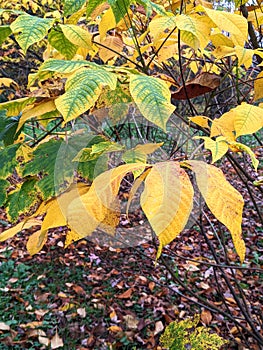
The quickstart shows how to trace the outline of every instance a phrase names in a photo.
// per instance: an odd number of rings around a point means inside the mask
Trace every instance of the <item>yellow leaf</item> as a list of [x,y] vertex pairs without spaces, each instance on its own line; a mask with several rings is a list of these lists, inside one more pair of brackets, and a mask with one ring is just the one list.
[[23,159],[26,163],[27,162],[32,159],[33,155],[33,151],[31,147],[27,146],[24,142],[19,148],[16,153],[16,156],[19,157],[23,157]]
[[153,143],[139,144],[135,147],[135,151],[136,150],[140,152],[145,153],[146,155],[150,154],[154,152],[158,149],[163,145],[163,141],[162,143]]
[[101,20],[99,24],[99,32],[101,40],[103,40],[106,36],[107,32],[111,29],[115,28],[116,27],[116,23],[114,14],[112,10],[112,8],[109,8],[103,15]]
[[114,333],[122,332],[122,328],[116,325],[111,325],[113,326],[108,327],[108,330]]
[[[213,34],[210,37],[212,44],[216,47],[224,46],[227,47],[231,48],[234,47],[233,41],[220,32]],[[214,50],[213,53],[214,55]],[[216,54],[215,56],[217,57]]]
[[217,46],[217,47],[213,52],[213,56],[214,56],[218,59],[220,59],[226,57],[235,55],[235,48],[234,48],[231,46],[219,45],[221,46]]
[[186,172],[180,168],[179,164],[174,162],[163,162],[161,163],[156,163],[145,180],[145,188],[141,196],[141,205],[144,212],[160,242],[160,246],[157,255],[157,259],[159,256],[163,246],[168,244],[179,235],[179,234],[184,228],[187,222],[192,209],[193,201],[193,188]]
[[256,106],[251,105],[246,103],[242,103],[242,104],[231,110],[234,114],[234,128],[236,133],[236,137],[238,137],[242,135],[250,134],[254,133],[263,127],[263,112],[261,108]]
[[151,170],[152,169],[147,169],[145,172],[135,179],[134,183],[130,190],[127,204],[126,211],[126,215],[128,219],[128,214],[131,203],[131,202],[140,186],[147,176]]
[[252,150],[247,146],[243,144],[235,142],[231,142],[230,145],[234,146],[238,150],[246,152],[250,157],[255,170],[256,172],[259,164],[259,162]]
[[72,201],[76,199],[78,200],[81,195],[87,193],[89,189],[88,185],[81,183],[73,184],[67,191],[63,193],[59,196],[50,200],[46,209],[46,215],[43,221],[42,227],[42,231],[46,231],[50,228],[62,226],[67,226],[67,214],[68,208]]
[[242,237],[241,223],[242,221],[242,212],[244,204],[243,196],[227,181],[222,171],[214,166],[201,161],[191,160],[187,162],[195,173],[198,187],[207,205],[215,217],[228,228],[231,234],[235,248],[240,258],[241,262],[243,262],[245,257],[245,244]]
[[263,98],[263,71],[257,75],[255,82],[254,80],[254,92],[255,90],[254,101],[255,101],[259,99]]
[[212,156],[212,163],[213,163],[220,159],[227,153],[228,149],[228,144],[226,141],[225,137],[219,136],[215,141],[213,140],[209,137],[195,137],[195,139],[202,139],[205,141],[204,144],[205,148],[211,150]]
[[20,130],[20,129],[27,120],[44,114],[52,111],[56,110],[56,106],[55,105],[54,100],[50,100],[34,106],[28,106],[26,110],[24,110],[18,124],[17,131]]
[[188,117],[189,120],[194,123],[200,126],[205,128],[209,128],[208,122],[209,118],[205,116],[203,116],[199,115],[201,116]]
[[39,230],[35,232],[29,237],[27,244],[27,249],[28,251],[31,256],[39,252],[47,241],[47,231]]
[[244,65],[247,70],[251,65],[252,63],[252,59],[254,54],[254,50],[250,49],[246,49],[246,48],[240,46],[236,46],[235,49],[236,54],[238,59],[238,66]]
[[17,90],[18,88],[19,90],[19,85],[12,79],[8,78],[0,78],[0,87],[5,86],[9,87],[13,84]]
[[106,47],[101,47],[99,50],[99,55],[101,59],[105,62],[106,62],[110,59],[118,55],[118,53],[121,53],[123,49],[124,45],[122,40],[120,37],[116,36],[107,36],[102,42],[101,40],[101,44],[102,44]]
[[209,17],[216,25],[219,29],[225,32],[227,31],[231,34],[231,38],[236,45],[244,46],[245,41],[247,40],[248,32],[248,24],[246,19],[241,15],[230,13],[223,11],[214,10],[203,7],[203,9]]
[[12,237],[19,232],[25,229],[27,229],[33,226],[41,225],[42,223],[42,221],[38,219],[32,218],[31,218],[27,220],[26,219],[22,221],[15,226],[2,232],[0,235],[0,242],[4,241],[7,239]]
[[174,14],[167,13],[167,16],[164,16],[156,15],[153,20],[149,23],[149,27],[151,34],[153,37],[154,41],[158,40],[159,36],[161,35],[168,29],[172,30],[173,29],[177,26],[176,20],[176,16],[172,15]]
[[235,141],[235,137],[234,132],[235,131],[234,122],[235,115],[234,114],[231,109],[231,111],[224,113],[220,118],[216,119],[214,119],[211,126],[211,130],[210,137],[214,137],[220,135],[224,136],[225,137],[227,141]]
[[71,229],[70,228],[67,232],[65,243],[64,247],[67,248],[70,244],[83,238],[83,235],[79,235],[78,233]]
[[92,50],[92,34],[88,32],[89,31],[82,28],[77,25],[69,24],[65,24],[67,25],[60,25],[61,28],[63,33],[67,39],[75,45],[77,46],[86,48]]
[[137,170],[145,167],[145,164],[133,163],[131,164],[125,164],[107,171],[99,175],[93,182],[88,192],[82,195],[76,200],[76,199],[71,202],[68,209],[68,222],[71,229],[81,236],[84,237],[90,235],[105,219],[108,226],[110,226],[109,219],[110,217],[114,222],[111,223],[113,226],[116,218],[115,214],[116,212],[116,199],[119,189],[120,183],[125,175],[129,172]]

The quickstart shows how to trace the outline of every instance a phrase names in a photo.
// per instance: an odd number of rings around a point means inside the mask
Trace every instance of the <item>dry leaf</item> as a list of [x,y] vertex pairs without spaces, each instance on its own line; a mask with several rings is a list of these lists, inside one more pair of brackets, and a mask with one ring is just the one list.
[[130,315],[127,315],[123,316],[123,317],[126,323],[127,328],[130,329],[137,329],[138,323],[139,323],[139,319],[138,321],[134,316]]
[[78,308],[77,311],[78,315],[82,318],[85,318],[86,316],[86,312],[85,308]]
[[0,330],[10,330],[10,326],[3,322],[0,322]]
[[131,288],[127,290],[123,293],[117,296],[119,299],[129,299],[131,297],[133,290],[133,288]]
[[155,335],[156,335],[163,331],[164,327],[162,322],[161,321],[157,321],[155,324],[154,336]]
[[51,349],[56,349],[60,347],[63,347],[64,345],[62,338],[60,338],[57,331],[56,332],[55,334],[51,340]]
[[117,333],[122,331],[122,328],[118,326],[114,325],[112,326],[111,326],[107,329],[110,331],[114,333]]
[[[189,98],[193,98],[204,94],[208,92],[210,92],[217,88],[220,84],[220,78],[217,74],[204,72],[189,81],[185,83],[186,93],[183,85],[176,92],[172,93],[172,98],[176,99],[177,100],[183,100]],[[186,94],[187,91],[187,96]]]
[[201,320],[205,325],[209,325],[211,323],[212,319],[212,315],[210,311],[208,310],[203,310],[201,314]]

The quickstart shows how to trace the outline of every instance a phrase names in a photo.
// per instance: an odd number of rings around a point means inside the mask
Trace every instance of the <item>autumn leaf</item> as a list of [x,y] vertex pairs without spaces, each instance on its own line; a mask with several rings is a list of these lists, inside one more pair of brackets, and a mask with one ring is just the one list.
[[141,205],[144,212],[160,242],[160,246],[157,255],[157,259],[159,256],[163,246],[168,244],[179,235],[179,234],[184,228],[188,220],[193,204],[193,188],[186,172],[180,168],[179,164],[174,162],[164,162],[160,163],[155,163],[145,181],[145,188],[141,196]]
[[216,218],[228,228],[230,232],[237,252],[242,263],[244,261],[246,248],[242,235],[241,225],[242,219],[242,214],[244,203],[243,197],[241,195],[226,179],[221,169],[220,169],[201,161],[190,160],[186,162],[192,167],[196,177],[198,187],[207,205]]
[[52,337],[51,342],[51,349],[56,349],[64,346],[64,344],[62,338],[60,338],[57,331],[56,331],[55,335]]

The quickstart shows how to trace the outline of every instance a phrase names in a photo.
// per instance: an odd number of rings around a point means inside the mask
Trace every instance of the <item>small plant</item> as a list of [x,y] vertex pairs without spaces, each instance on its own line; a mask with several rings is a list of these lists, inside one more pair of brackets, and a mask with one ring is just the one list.
[[202,326],[197,327],[200,319],[200,315],[196,314],[192,321],[190,318],[183,320],[179,322],[175,321],[170,323],[166,328],[164,334],[161,336],[160,341],[162,346],[170,350],[183,350],[187,349],[196,350],[215,350],[219,349],[228,342],[216,334],[211,334],[208,329]]

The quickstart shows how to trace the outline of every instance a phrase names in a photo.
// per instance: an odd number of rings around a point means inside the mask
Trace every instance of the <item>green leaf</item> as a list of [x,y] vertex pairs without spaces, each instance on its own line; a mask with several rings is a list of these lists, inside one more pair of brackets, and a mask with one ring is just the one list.
[[72,14],[76,12],[85,4],[86,0],[64,0],[64,15],[67,16]]
[[[32,176],[41,174],[43,178],[38,181],[37,186],[41,192],[43,197],[45,200],[53,196],[58,192],[59,192],[59,188],[55,188],[55,168],[59,150],[61,146],[64,141],[60,140],[53,140],[53,139],[49,141],[38,146],[33,153],[33,157],[32,161],[28,162],[25,166],[23,170],[23,176]],[[56,183],[61,185],[67,180],[71,183],[73,176],[73,170],[70,166],[69,172],[61,171],[61,174],[57,174]],[[67,158],[68,156],[66,150],[64,153],[65,158],[65,162],[69,163],[72,161]]]
[[140,1],[136,1],[140,4],[145,8],[146,12],[147,19],[148,18],[152,15],[153,11],[157,13],[158,14],[165,16],[166,14],[166,12],[163,6],[155,3],[149,0],[138,0]]
[[40,67],[39,71],[43,72],[44,71],[49,71],[68,74],[68,73],[72,73],[79,69],[79,68],[88,66],[89,67],[101,69],[101,66],[100,66],[95,63],[84,60],[74,61],[69,61],[54,59],[50,59],[46,61],[40,66]]
[[91,149],[92,149],[91,154],[100,154],[106,152],[114,152],[123,150],[123,146],[117,143],[109,141],[104,141],[106,142],[101,142],[93,145]]
[[0,172],[0,179],[5,179],[13,173],[18,162],[17,163],[16,156],[16,152],[20,145],[18,144],[14,144],[16,145],[11,145],[4,148],[0,149],[0,165],[1,163]]
[[9,182],[3,179],[0,179],[0,206],[3,206],[7,198],[7,193],[6,191],[9,186],[10,186]]
[[86,15],[88,18],[97,7],[107,1],[103,0],[89,0],[87,6],[87,10]]
[[111,7],[115,17],[116,23],[118,23],[126,14],[129,8],[131,1],[129,0],[109,0],[107,1]]
[[53,47],[63,55],[66,59],[70,59],[73,58],[76,53],[77,49],[77,46],[76,46],[66,38],[64,34],[61,30],[57,29],[56,30],[52,28],[48,36],[48,40],[51,46]]
[[144,153],[140,151],[135,149],[132,149],[127,151],[123,154],[122,159],[123,159],[125,163],[146,163],[147,159],[147,155]]
[[82,68],[75,72],[67,81],[65,87],[66,93],[61,96],[55,100],[56,107],[61,113],[66,123],[67,122],[76,118],[87,110],[94,105],[100,94],[103,86],[107,85],[113,90],[115,89],[117,81],[117,75],[109,72],[103,69],[92,69]]
[[36,179],[30,179],[22,184],[21,188],[13,192],[8,195],[7,210],[7,214],[9,219],[13,222],[17,220],[20,214],[26,214],[28,210],[29,211],[32,206],[38,202],[37,191],[35,186],[37,181]]
[[1,110],[5,110],[7,111],[6,114],[8,116],[16,116],[29,104],[33,103],[36,99],[35,97],[24,97],[26,98],[21,98],[19,99],[6,102],[0,104],[0,112]]
[[128,112],[129,107],[129,103],[133,101],[129,91],[127,84],[122,84],[118,82],[115,90],[111,90],[110,88],[106,87],[103,89],[101,94],[96,104],[97,109],[106,108],[108,112],[108,117],[115,122],[117,122],[126,117]]
[[170,350],[184,350],[187,348],[194,350],[218,350],[224,345],[228,343],[228,342],[216,334],[212,334],[206,327],[197,327],[200,320],[200,315],[196,314],[192,320],[188,318],[179,322],[175,321],[170,323],[165,329],[164,333],[161,335],[160,340],[161,346]]
[[10,27],[13,33],[18,35],[16,38],[20,46],[25,54],[29,46],[43,39],[46,35],[48,31],[52,26],[55,20],[56,19],[45,19],[30,15],[26,14],[20,16],[12,23]]
[[16,132],[18,125],[18,124],[20,117],[6,117],[5,112],[6,111],[0,111],[0,141],[4,141],[4,146],[12,145],[17,138]]
[[98,135],[95,136],[91,135],[87,138],[84,134],[82,141],[79,137],[71,142],[76,142],[75,148],[77,153],[73,160],[75,168],[76,168],[78,173],[85,178],[89,180],[93,180],[95,178],[100,174],[108,169],[108,157],[107,153],[101,154],[103,153],[95,154],[91,155],[92,147],[105,141],[105,137]]
[[130,91],[133,98],[139,109],[144,117],[161,128],[165,131],[166,129],[166,124],[170,116],[175,108],[170,102],[171,95],[168,87],[165,82],[159,79],[147,76],[141,75],[130,75]]
[[69,24],[65,25],[60,25],[61,28],[65,36],[70,42],[79,47],[88,48],[86,49],[92,50],[92,34],[91,34],[86,30],[82,28],[77,25]]
[[0,26],[0,45],[4,44],[3,43],[6,39],[11,33],[12,32],[10,26],[8,25],[4,25]]

